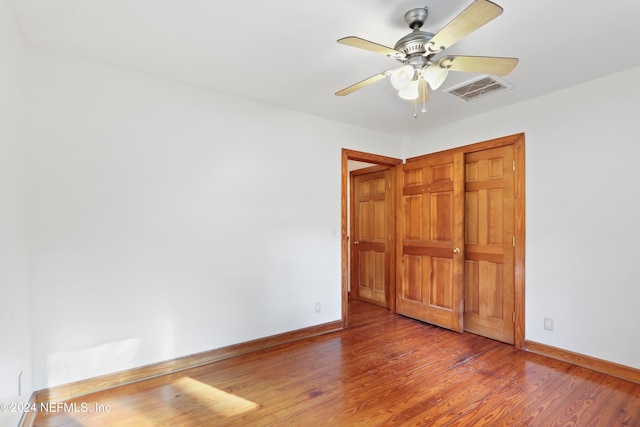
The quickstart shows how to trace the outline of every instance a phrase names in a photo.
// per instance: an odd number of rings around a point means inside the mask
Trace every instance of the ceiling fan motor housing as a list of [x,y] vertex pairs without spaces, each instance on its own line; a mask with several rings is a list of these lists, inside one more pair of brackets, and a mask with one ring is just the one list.
[[[413,31],[399,40],[395,45],[394,49],[403,53],[407,56],[400,62],[413,64],[415,67],[426,64],[425,56],[432,56],[427,54],[427,47],[430,40],[434,37],[433,33],[422,31],[419,30],[425,22],[428,16],[428,7],[410,9],[404,16],[405,21]],[[421,58],[419,61],[417,57]]]
[[421,31],[416,29],[411,33],[401,38],[395,45],[394,49],[403,52],[408,56],[417,54],[424,55],[427,51],[427,46],[430,40],[434,37],[433,33]]

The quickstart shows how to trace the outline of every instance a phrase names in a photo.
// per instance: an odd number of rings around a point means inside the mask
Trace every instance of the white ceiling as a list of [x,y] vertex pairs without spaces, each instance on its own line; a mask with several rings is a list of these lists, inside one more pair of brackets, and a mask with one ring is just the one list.
[[429,6],[430,15],[422,30],[435,33],[468,5],[472,0],[327,0],[319,1],[267,0],[11,0],[17,19],[26,39],[30,44],[153,74],[397,136],[411,135],[447,123],[640,65],[640,55],[636,43],[640,41],[640,2],[633,0],[611,0],[605,4],[575,0],[495,0],[505,10],[502,15],[448,49],[447,54],[519,57],[521,62],[505,80],[516,88],[468,104],[441,91],[479,76],[452,72],[442,88],[431,96],[427,113],[413,119],[413,108],[399,98],[388,81],[384,80],[343,97],[334,96],[336,91],[385,70],[396,68],[399,63],[387,57],[336,43],[337,38],[354,35],[392,47],[399,38],[410,32],[403,20],[404,13],[413,7]]

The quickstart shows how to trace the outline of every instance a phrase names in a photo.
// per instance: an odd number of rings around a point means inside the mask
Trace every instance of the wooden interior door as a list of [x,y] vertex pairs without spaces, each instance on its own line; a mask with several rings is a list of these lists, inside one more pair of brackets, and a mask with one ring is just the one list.
[[464,330],[505,342],[513,344],[515,315],[514,302],[514,249],[515,245],[514,210],[514,145],[506,146],[465,154],[465,291]]
[[352,210],[352,264],[351,297],[389,308],[390,270],[390,230],[391,206],[389,168],[375,172],[359,171],[352,172]]
[[464,275],[464,154],[458,152],[433,154],[403,165],[399,180],[398,226],[396,311],[400,314],[460,332],[463,330]]

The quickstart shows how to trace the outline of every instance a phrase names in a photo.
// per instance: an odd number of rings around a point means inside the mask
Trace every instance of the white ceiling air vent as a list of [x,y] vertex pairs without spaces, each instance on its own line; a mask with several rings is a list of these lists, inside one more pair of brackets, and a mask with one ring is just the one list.
[[500,92],[513,88],[513,85],[510,84],[503,80],[493,76],[482,76],[482,77],[466,82],[462,84],[443,91],[443,92],[448,93],[464,101],[469,102],[474,101],[490,94],[494,94]]

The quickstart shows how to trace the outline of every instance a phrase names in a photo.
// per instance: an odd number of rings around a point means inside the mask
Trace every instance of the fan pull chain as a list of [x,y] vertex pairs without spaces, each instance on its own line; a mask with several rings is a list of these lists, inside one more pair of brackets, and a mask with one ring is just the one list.
[[427,83],[426,83],[422,85],[423,91],[423,103],[421,111],[422,113],[426,113],[426,103],[427,99],[426,98],[426,93],[428,89],[427,87]]
[[[425,84],[423,85],[422,86],[422,97],[423,101],[421,111],[421,113],[425,113],[427,112],[426,105],[426,101],[427,101],[426,97],[427,85]],[[415,101],[414,108],[414,112],[413,117],[416,118],[418,117],[418,106],[417,108],[418,103],[416,102]]]

